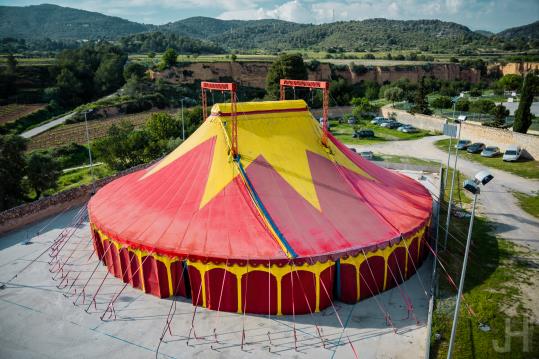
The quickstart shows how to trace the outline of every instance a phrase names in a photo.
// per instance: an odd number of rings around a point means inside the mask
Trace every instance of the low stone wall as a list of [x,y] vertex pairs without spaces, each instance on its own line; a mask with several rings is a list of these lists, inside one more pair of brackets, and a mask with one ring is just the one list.
[[[461,138],[470,140],[474,142],[482,142],[488,145],[495,145],[504,150],[511,145],[518,145],[525,150],[523,156],[533,159],[539,159],[539,136],[517,133],[507,129],[501,129],[470,123],[463,123]],[[442,132],[443,123],[446,123],[446,119],[436,116],[430,116],[417,114],[413,115],[405,111],[395,109],[389,106],[382,107],[382,114],[386,117],[393,112],[398,121],[403,123],[410,124],[425,130]]]
[[[81,205],[90,199],[92,192],[92,185],[90,184],[67,190],[51,196],[45,197],[33,202],[24,204],[7,210],[0,213],[0,234],[4,233],[57,214],[69,208]],[[148,164],[144,164],[130,168],[115,175],[96,181],[96,190],[110,182],[125,175],[148,167],[154,163],[154,162]]]

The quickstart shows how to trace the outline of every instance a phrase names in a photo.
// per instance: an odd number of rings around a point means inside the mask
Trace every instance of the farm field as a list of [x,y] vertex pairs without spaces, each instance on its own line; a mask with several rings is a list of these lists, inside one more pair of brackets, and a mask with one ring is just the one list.
[[0,106],[0,125],[17,120],[19,118],[27,115],[45,107],[45,104],[7,104],[9,105]]
[[[62,125],[45,132],[34,137],[30,141],[28,145],[28,150],[42,149],[64,145],[74,142],[80,144],[86,144],[86,138],[85,125],[82,121],[81,123],[69,124]],[[88,121],[89,136],[91,141],[106,136],[108,129],[113,125],[125,120],[132,123],[137,127],[142,126],[149,118],[151,113],[157,111],[148,111],[135,114],[115,116],[107,119],[96,120]]]

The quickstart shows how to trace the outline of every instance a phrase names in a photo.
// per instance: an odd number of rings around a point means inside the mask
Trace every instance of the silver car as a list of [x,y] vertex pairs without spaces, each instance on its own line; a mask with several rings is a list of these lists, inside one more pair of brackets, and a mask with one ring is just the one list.
[[501,153],[499,147],[495,146],[487,146],[482,150],[481,155],[483,157],[496,157],[500,155]]
[[372,151],[360,151],[359,153],[361,157],[366,158],[364,159],[372,160],[374,156]]

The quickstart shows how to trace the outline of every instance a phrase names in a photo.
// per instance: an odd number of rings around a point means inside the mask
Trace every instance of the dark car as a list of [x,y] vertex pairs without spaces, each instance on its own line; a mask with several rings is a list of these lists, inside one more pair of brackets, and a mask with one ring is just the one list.
[[477,153],[481,152],[485,148],[485,144],[481,143],[473,143],[467,147],[467,152],[472,153]]
[[455,147],[458,150],[462,150],[467,149],[467,147],[471,145],[471,141],[469,140],[459,140]]
[[357,131],[353,134],[353,138],[365,138],[374,137],[374,133],[372,130],[368,129],[363,129],[358,131]]
[[389,121],[385,123],[380,126],[391,129],[396,129],[402,126],[403,124],[396,121]]

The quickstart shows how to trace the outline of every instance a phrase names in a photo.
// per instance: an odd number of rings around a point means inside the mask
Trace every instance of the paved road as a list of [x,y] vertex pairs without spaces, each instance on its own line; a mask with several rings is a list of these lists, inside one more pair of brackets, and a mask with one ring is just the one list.
[[[480,212],[488,217],[495,225],[495,231],[504,238],[531,248],[539,253],[539,220],[522,210],[518,205],[516,198],[512,195],[511,191],[517,191],[530,194],[535,191],[539,191],[539,181],[523,178],[504,171],[488,168],[495,177],[483,190],[479,198]],[[385,154],[410,156],[436,160],[446,163],[447,159],[447,153],[436,148],[433,143],[446,137],[444,136],[430,136],[418,140],[408,141],[395,141],[367,146],[354,146],[358,149],[367,149]],[[471,177],[480,170],[487,168],[480,164],[458,158],[458,169],[467,176]]]
[[74,113],[72,112],[55,120],[34,128],[28,131],[22,133],[21,136],[25,138],[30,138],[35,136],[63,123],[73,116]]

